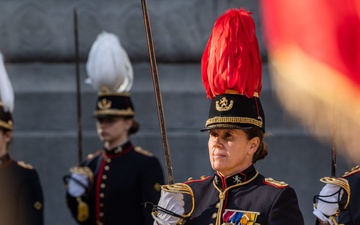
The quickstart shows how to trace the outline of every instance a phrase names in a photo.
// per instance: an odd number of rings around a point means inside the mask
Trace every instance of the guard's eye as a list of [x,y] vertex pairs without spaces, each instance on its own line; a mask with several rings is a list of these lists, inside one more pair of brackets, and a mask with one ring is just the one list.
[[106,117],[102,118],[98,118],[97,121],[100,123],[111,123],[115,122],[116,119],[112,117]]
[[232,133],[228,132],[227,132],[225,133],[224,134],[224,138],[227,138],[232,137]]
[[220,135],[218,133],[213,131],[209,131],[209,136],[213,137],[217,137]]

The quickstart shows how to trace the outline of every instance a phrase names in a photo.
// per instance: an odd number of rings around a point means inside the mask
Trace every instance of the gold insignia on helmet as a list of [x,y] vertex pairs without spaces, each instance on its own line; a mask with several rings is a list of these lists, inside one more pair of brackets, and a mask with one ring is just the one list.
[[216,110],[219,111],[228,111],[232,109],[234,102],[232,99],[229,104],[229,100],[225,97],[224,97],[219,100],[221,101],[216,101]]
[[36,210],[41,210],[43,206],[41,202],[38,201],[33,204],[35,205],[33,205]]
[[107,98],[103,98],[103,99],[100,100],[102,101],[98,101],[98,105],[99,109],[109,109],[111,107],[112,103],[111,101],[106,99]]

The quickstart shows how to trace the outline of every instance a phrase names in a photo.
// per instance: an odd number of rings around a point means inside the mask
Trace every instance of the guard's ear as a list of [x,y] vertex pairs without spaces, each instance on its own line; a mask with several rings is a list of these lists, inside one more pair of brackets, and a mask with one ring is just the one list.
[[256,137],[252,138],[249,142],[250,146],[249,150],[249,154],[254,154],[257,150],[260,144],[260,139],[259,137]]
[[6,131],[4,134],[4,139],[6,143],[10,143],[13,137],[13,132],[11,131]]
[[133,123],[134,120],[132,119],[124,119],[124,124],[127,128],[128,130],[132,127]]

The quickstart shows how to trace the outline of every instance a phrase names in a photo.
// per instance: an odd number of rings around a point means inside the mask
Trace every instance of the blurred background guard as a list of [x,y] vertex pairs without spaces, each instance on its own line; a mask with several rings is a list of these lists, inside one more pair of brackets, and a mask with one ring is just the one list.
[[341,178],[329,177],[325,177],[319,180],[327,184],[322,188],[319,194],[314,196],[314,209],[313,214],[318,218],[315,224],[328,225],[326,224],[335,225],[341,224],[346,225],[351,225],[360,224],[360,166],[356,166],[349,171],[344,174]]
[[[261,4],[265,38],[267,45],[272,78],[277,96],[285,110],[293,117],[297,119],[307,128],[309,132],[323,142],[332,144],[332,171],[331,178],[324,178],[320,180],[326,183],[319,195],[315,195],[314,215],[325,223],[336,223],[336,217],[339,212],[339,223],[352,224],[360,224],[359,219],[355,219],[360,213],[360,206],[353,205],[359,202],[359,181],[356,174],[337,178],[336,173],[336,158],[337,152],[352,164],[358,165],[360,161],[359,139],[360,123],[360,0],[341,2],[334,0],[320,0],[316,1],[308,0],[290,2],[286,0],[263,0]],[[350,184],[350,203],[345,209],[344,201],[347,197],[346,179]]]
[[275,92],[285,110],[294,118],[301,122],[311,134],[326,144],[332,143],[334,148],[338,148],[338,153],[354,165],[358,165],[360,161],[360,153],[359,149],[360,141],[358,135],[360,128],[360,0],[348,1],[344,3],[334,0],[305,0],[292,2],[285,0],[263,0],[261,4],[264,32],[269,55],[269,60],[271,72],[271,78],[275,88]]
[[96,120],[97,133],[100,139],[104,144],[104,148],[93,154],[88,155],[79,167],[74,167],[70,169],[71,174],[68,178],[66,197],[68,206],[74,219],[80,224],[103,225],[127,224],[138,225],[152,225],[151,209],[145,208],[144,203],[148,202],[157,203],[160,196],[160,186],[163,182],[163,171],[157,158],[151,153],[135,145],[130,141],[129,136],[138,131],[139,125],[135,119],[135,110],[129,92],[133,82],[133,69],[127,54],[121,45],[118,37],[110,33],[102,32],[98,36],[90,51],[86,67],[88,75],[87,82],[93,86],[98,92],[95,110],[92,114]]
[[37,171],[32,166],[21,161],[15,161],[9,154],[9,148],[13,138],[13,122],[12,115],[14,107],[14,96],[13,89],[4,65],[4,60],[2,55],[0,52],[0,224],[13,225],[42,225],[44,220],[43,204],[43,193]]
[[360,224],[360,165],[359,165],[349,170],[351,171],[344,173],[343,178],[347,180],[349,184],[350,190],[350,194],[349,205],[344,209],[339,212],[339,218],[338,216],[339,224],[349,225],[353,225]]
[[[255,29],[255,25],[250,12],[243,9],[229,9],[222,15],[216,21],[202,57],[202,79],[208,98],[212,99],[209,112],[209,117],[203,130],[209,132],[208,148],[211,166],[216,171],[213,176],[204,177],[198,180],[191,180],[184,183],[191,189],[184,195],[185,185],[176,184],[162,186],[162,194],[157,209],[153,214],[157,224],[168,224],[175,225],[185,217],[186,225],[212,224],[269,225],[282,225],[286,224],[299,225],[304,225],[303,217],[299,208],[297,196],[293,188],[284,182],[265,177],[258,173],[254,165],[257,161],[266,157],[268,153],[268,145],[263,141],[265,130],[265,115],[259,98],[262,87],[262,64]],[[194,208],[190,209],[191,204]]]

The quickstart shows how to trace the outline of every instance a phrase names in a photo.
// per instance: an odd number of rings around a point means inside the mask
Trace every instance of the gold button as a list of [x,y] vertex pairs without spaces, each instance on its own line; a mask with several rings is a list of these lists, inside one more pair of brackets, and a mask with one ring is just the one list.
[[112,159],[108,158],[106,159],[107,163],[110,163],[112,161],[110,160]]
[[105,205],[102,203],[100,203],[99,206],[102,207]]
[[216,208],[219,208],[220,206],[220,202],[216,204]]
[[103,182],[100,186],[101,188],[105,188],[105,184]]
[[103,217],[104,215],[103,211],[102,213],[101,211],[99,214],[100,217]]
[[214,213],[214,215],[213,213],[211,217],[214,219],[217,217],[217,213]]
[[100,198],[103,198],[104,197],[104,193],[100,193]]
[[104,168],[105,170],[109,170],[111,168],[109,166],[105,166]]
[[107,179],[107,175],[103,175],[102,178],[103,180]]
[[42,209],[43,206],[41,205],[43,204],[38,201],[34,203],[34,207],[37,211],[38,210]]

